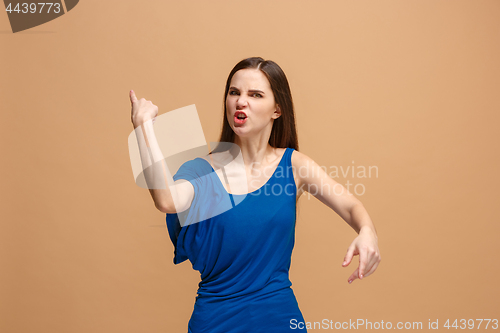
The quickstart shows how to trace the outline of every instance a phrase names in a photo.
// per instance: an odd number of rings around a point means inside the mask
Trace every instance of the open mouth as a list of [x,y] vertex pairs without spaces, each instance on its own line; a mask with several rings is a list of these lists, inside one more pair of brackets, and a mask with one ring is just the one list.
[[241,111],[237,111],[234,116],[234,120],[236,124],[244,124],[246,122],[247,118],[246,114],[245,113]]

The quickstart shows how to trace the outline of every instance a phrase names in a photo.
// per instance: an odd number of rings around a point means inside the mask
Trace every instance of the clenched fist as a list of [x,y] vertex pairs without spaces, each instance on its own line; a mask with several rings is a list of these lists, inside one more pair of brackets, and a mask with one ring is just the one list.
[[145,122],[150,120],[154,123],[158,114],[158,107],[151,102],[143,98],[138,100],[133,90],[131,90],[129,94],[130,96],[130,100],[132,105],[131,116],[131,120],[135,128],[142,125]]

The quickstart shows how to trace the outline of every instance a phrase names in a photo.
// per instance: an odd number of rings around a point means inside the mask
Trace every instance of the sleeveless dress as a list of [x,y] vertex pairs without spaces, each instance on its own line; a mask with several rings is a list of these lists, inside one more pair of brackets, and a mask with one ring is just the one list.
[[[198,333],[301,332],[308,332],[305,328],[299,330],[297,323],[305,322],[292,289],[289,277],[289,271],[295,238],[296,208],[296,196],[297,190],[292,171],[291,157],[294,148],[286,148],[278,166],[266,184],[256,190],[245,195],[229,194],[226,190],[209,162],[202,158],[196,158],[183,164],[174,176],[174,180],[185,179],[193,184],[195,195],[190,208],[177,214],[167,214],[166,219],[169,234],[174,246],[174,265],[189,259],[194,269],[199,271],[201,277],[192,315],[188,324],[188,333]],[[222,209],[222,214],[213,213],[214,207],[224,205],[222,198],[230,198],[230,209]],[[184,222],[181,226],[180,219]]]

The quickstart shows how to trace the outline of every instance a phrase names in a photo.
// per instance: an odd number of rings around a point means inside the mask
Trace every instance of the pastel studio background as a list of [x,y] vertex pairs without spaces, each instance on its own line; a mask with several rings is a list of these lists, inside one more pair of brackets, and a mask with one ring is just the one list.
[[6,14],[0,14],[0,75],[2,175],[0,245],[0,332],[186,332],[200,276],[188,263],[173,265],[173,247],[165,228],[165,215],[156,210],[148,192],[134,184],[126,140],[131,131],[129,89],[156,104],[162,113],[195,103],[208,142],[219,139],[224,83],[231,68],[241,59],[255,55],[278,62],[289,78],[296,108],[300,150],[328,169],[376,166],[379,174],[363,178],[339,172],[338,183],[358,185],[358,198],[364,203],[378,230],[382,262],[375,274],[350,285],[346,281],[357,265],[357,258],[347,269],[341,266],[346,250],[356,235],[339,216],[311,196],[301,198],[290,277],[301,309],[307,321],[364,319],[374,322],[424,322],[482,318],[499,319],[499,215],[498,207],[499,169],[500,1],[494,0],[462,1],[421,0],[347,1],[147,1],[82,1],[65,16],[29,30],[12,34]]

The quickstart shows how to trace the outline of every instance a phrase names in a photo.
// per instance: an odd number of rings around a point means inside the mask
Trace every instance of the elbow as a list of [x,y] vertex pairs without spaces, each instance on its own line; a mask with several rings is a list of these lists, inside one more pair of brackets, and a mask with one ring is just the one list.
[[365,207],[364,206],[361,202],[357,201],[352,204],[349,209],[349,214],[352,219],[352,216],[356,214],[357,212],[362,211],[366,211]]
[[364,206],[362,202],[357,198],[353,196],[351,197],[351,201],[349,205],[349,211],[352,213],[353,210],[360,209],[358,208],[364,209]]
[[166,202],[155,202],[155,207],[161,212],[167,214],[172,214],[176,213],[176,210],[172,207],[174,206]]
[[343,216],[342,216],[347,223],[351,226],[355,225],[356,221],[356,216],[359,216],[360,212],[361,211],[365,210],[363,204],[360,202],[355,202],[357,201],[353,202],[348,206],[346,208],[344,212],[345,217]]

